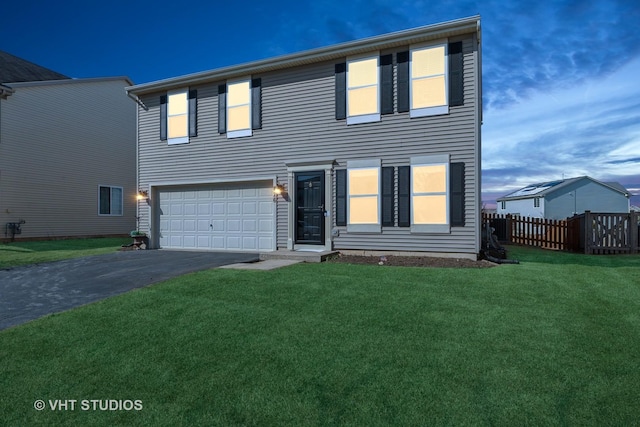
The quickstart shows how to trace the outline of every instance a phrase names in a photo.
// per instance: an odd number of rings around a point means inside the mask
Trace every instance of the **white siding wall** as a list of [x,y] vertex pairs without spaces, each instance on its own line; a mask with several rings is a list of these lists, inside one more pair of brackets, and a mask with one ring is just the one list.
[[[262,78],[263,129],[255,130],[252,137],[229,139],[217,133],[217,87],[222,81],[190,89],[198,89],[198,135],[185,145],[169,145],[159,138],[159,93],[142,97],[149,111],[139,108],[139,180],[142,187],[162,182],[198,182],[245,179],[249,177],[277,176],[280,183],[287,183],[286,163],[294,160],[335,159],[337,169],[345,168],[348,160],[376,158],[381,160],[382,166],[396,166],[409,165],[410,157],[419,155],[450,154],[451,162],[464,162],[466,175],[466,227],[453,227],[450,234],[410,234],[409,228],[383,227],[381,234],[348,234],[345,227],[339,227],[340,236],[334,239],[335,249],[402,250],[477,254],[478,237],[476,212],[479,202],[479,184],[476,180],[480,165],[475,163],[479,148],[477,104],[476,70],[478,66],[475,42],[470,36],[464,40],[465,106],[451,107],[449,115],[410,119],[408,112],[382,116],[381,122],[347,126],[344,120],[335,120],[335,88],[334,65],[340,60],[253,76]],[[277,244],[279,248],[287,248],[287,211],[294,204],[278,197],[277,212]],[[142,228],[149,228],[150,205],[140,203]],[[392,52],[408,50],[408,46]]]
[[612,213],[629,213],[629,198],[623,194],[610,188],[585,178],[569,187],[553,193],[549,196],[546,213],[546,217],[552,219],[562,219],[573,216],[574,212],[580,214],[588,210],[593,212]]
[[558,220],[564,219],[574,215],[584,213],[587,209],[593,212],[612,213],[629,213],[629,198],[620,192],[595,182],[588,178],[584,178],[572,184],[546,194],[544,198],[540,197],[540,207],[535,207],[533,198],[504,201],[506,207],[502,209],[502,202],[497,202],[497,214],[519,214],[520,216]]
[[505,201],[505,208],[501,209],[502,202],[497,203],[498,207],[497,214],[516,214],[523,217],[544,218],[545,201],[543,197],[539,199],[540,204],[539,207],[534,206],[534,198],[530,198],[526,199],[510,200]]
[[[3,238],[5,223],[25,219],[21,238],[126,234],[136,227],[135,197],[136,187],[135,164],[135,105],[126,95],[124,88],[128,83],[124,79],[72,81],[68,83],[16,87],[14,94],[1,102],[0,121],[0,224]],[[98,188],[99,184],[123,187],[124,203],[122,216],[98,216]]]

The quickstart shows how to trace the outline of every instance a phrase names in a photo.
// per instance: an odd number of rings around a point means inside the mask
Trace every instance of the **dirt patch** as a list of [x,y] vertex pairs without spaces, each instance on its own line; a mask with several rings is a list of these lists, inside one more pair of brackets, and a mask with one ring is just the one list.
[[364,256],[340,254],[327,261],[330,262],[372,265],[381,265],[412,267],[460,268],[488,268],[497,266],[498,265],[485,260],[475,261],[467,259],[412,256],[394,256],[390,255],[381,257],[377,256]]

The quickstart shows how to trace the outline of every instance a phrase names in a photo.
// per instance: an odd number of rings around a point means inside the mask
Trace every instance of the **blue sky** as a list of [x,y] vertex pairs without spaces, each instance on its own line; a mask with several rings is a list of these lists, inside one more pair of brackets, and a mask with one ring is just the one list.
[[[137,84],[232,65],[385,33],[480,14],[482,19],[484,120],[483,129],[483,200],[489,203],[515,189],[537,182],[586,175],[604,181],[619,181],[635,194],[640,194],[640,84],[640,3],[636,0],[551,1],[353,0],[240,2],[187,1],[180,3],[159,0],[94,2],[62,1],[45,8],[38,1],[26,0],[4,16],[0,31],[0,49],[75,78],[127,75]],[[631,203],[640,206],[640,196],[634,196]]]

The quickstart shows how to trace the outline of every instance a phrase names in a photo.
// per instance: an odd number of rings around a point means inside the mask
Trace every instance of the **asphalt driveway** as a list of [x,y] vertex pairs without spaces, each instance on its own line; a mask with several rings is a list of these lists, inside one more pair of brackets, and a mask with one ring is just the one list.
[[49,314],[66,310],[191,272],[237,263],[258,261],[258,254],[249,253],[195,252],[188,251],[145,250],[141,251],[127,251],[13,268],[6,270],[0,270],[0,330],[8,328]]

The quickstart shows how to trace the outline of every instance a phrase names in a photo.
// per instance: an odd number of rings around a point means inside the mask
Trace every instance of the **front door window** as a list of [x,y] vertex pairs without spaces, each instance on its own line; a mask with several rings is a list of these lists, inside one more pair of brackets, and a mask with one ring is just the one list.
[[325,233],[325,196],[324,171],[313,171],[296,173],[295,178],[296,220],[296,234],[295,239],[296,243],[303,244],[324,245]]

